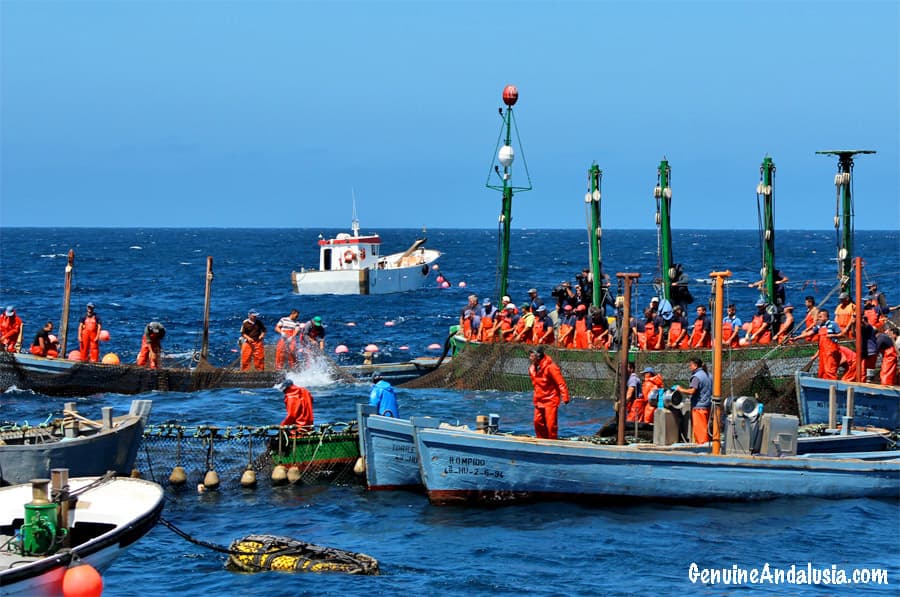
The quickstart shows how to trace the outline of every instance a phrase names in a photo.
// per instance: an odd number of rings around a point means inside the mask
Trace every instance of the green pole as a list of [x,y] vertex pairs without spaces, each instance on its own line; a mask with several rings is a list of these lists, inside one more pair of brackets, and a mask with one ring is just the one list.
[[[499,266],[499,296],[507,295],[509,257],[511,222],[511,213],[513,190],[510,181],[510,169],[512,161],[503,166],[502,210],[500,218],[501,224],[501,252]],[[505,136],[504,148],[511,148],[511,125],[513,108],[509,105],[504,116]]]
[[836,214],[834,220],[837,240],[838,254],[838,274],[842,291],[849,291],[850,287],[853,255],[853,224],[852,185],[852,172],[854,164],[853,156],[857,154],[875,154],[874,150],[829,150],[815,152],[821,155],[836,155],[838,159],[838,171],[835,177],[836,195]]
[[[496,154],[495,161],[488,175],[486,187],[502,191],[502,208],[500,216],[500,228],[499,232],[500,250],[497,275],[499,296],[508,294],[508,278],[511,225],[511,210],[514,191],[524,191],[531,190],[531,181],[524,155],[522,159],[528,186],[515,187],[512,183],[511,167],[515,158],[515,153],[512,146],[514,129],[518,138],[513,107],[518,98],[518,92],[515,86],[509,85],[504,88],[503,97],[506,109],[500,108],[500,114],[502,119],[500,139],[498,139],[499,150]],[[496,174],[502,181],[501,185],[491,184],[491,175]],[[518,144],[521,151],[521,139]]]
[[657,201],[657,221],[659,241],[662,295],[664,299],[671,300],[671,289],[672,281],[671,271],[673,263],[670,218],[670,214],[672,193],[670,184],[671,168],[667,160],[663,159],[660,163],[658,169],[658,183],[654,190],[654,195]]
[[760,167],[761,181],[757,191],[763,198],[764,208],[763,221],[764,233],[764,260],[763,267],[764,291],[767,303],[776,304],[775,279],[775,239],[773,205],[773,178],[775,170],[775,166],[772,159],[766,155]]
[[600,207],[601,199],[601,187],[602,171],[595,162],[589,170],[589,190],[585,197],[585,202],[590,204],[591,209],[590,237],[592,284],[592,305],[597,308],[601,307],[602,261],[601,241],[602,236],[601,211]]

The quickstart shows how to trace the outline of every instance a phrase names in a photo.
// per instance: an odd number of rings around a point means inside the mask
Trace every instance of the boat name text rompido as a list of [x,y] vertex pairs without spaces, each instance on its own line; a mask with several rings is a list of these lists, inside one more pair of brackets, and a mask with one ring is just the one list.
[[486,467],[486,460],[480,458],[453,456],[447,456],[447,466],[443,470],[443,474],[448,475],[466,475],[500,479],[505,477],[503,471],[495,469],[490,469]]

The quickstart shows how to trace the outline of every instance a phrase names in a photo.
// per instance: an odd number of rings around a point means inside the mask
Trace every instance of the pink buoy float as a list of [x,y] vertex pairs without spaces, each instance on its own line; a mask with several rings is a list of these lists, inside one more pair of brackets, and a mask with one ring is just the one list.
[[399,347],[398,346],[398,350],[402,350],[405,351],[409,350],[409,347],[407,345],[403,345]]
[[68,355],[68,360],[73,361],[80,361],[81,359],[81,354],[79,350],[72,350]]
[[369,344],[364,348],[365,352],[373,353],[379,351],[379,348],[374,344]]
[[343,354],[349,352],[349,348],[345,345],[342,344],[337,346],[334,350],[335,354]]
[[441,283],[441,288],[449,288],[450,286],[449,282],[445,281]]
[[103,329],[99,332],[98,336],[98,340],[102,342],[108,342],[111,338],[110,334],[108,330]]
[[391,320],[387,321],[383,324],[387,327],[393,327],[395,324],[395,322]]
[[439,350],[442,348],[440,344],[436,343],[433,343],[427,346],[428,350]]
[[461,288],[465,288],[466,286],[466,282],[462,281],[460,281],[458,285]]

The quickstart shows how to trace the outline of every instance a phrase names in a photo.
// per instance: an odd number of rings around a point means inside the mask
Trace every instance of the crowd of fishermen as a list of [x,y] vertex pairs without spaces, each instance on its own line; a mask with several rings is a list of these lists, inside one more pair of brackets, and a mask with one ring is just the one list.
[[[550,292],[556,302],[551,311],[533,287],[529,290],[527,300],[518,305],[505,295],[496,307],[488,297],[480,301],[478,295],[469,295],[467,305],[460,310],[459,328],[467,340],[483,343],[518,343],[555,346],[559,348],[616,350],[620,345],[624,301],[622,297],[612,298],[607,279],[601,287],[603,294],[598,306],[592,303],[590,274],[586,270],[577,276],[574,284],[565,280]],[[800,341],[819,342],[819,376],[826,379],[837,379],[839,369],[844,371],[842,379],[849,381],[865,381],[856,379],[856,351],[848,345],[855,341],[856,306],[845,291],[840,293],[838,304],[832,312],[818,305],[812,296],[805,297],[805,314],[795,317],[793,305],[785,302],[783,282],[788,279],[779,273],[775,306],[761,298],[755,303],[756,310],[746,322],[742,321],[734,304],[728,304],[722,323],[722,340],[726,349],[753,346],[783,345]],[[630,317],[630,348],[635,351],[709,349],[713,344],[714,326],[706,305],[696,305],[694,318],[688,319],[686,305],[654,296],[638,316]],[[882,360],[881,379],[883,384],[897,385],[897,353],[900,349],[896,327],[888,318],[890,312],[900,307],[889,307],[885,296],[874,282],[870,282],[862,313],[862,353],[866,369],[875,369],[879,356]],[[677,295],[686,303],[691,301],[682,290]],[[616,315],[606,316],[610,306]]]

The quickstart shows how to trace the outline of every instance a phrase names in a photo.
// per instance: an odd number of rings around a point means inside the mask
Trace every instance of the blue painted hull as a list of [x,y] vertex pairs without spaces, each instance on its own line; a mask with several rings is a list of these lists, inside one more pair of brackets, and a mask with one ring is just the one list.
[[413,428],[409,420],[386,417],[375,414],[372,407],[360,404],[358,408],[358,419],[360,443],[360,452],[365,462],[367,485],[370,490],[404,489],[421,490],[422,486],[417,455],[413,441]]
[[900,428],[900,387],[833,380],[824,380],[798,371],[795,376],[799,412],[801,424],[829,424],[829,387],[836,387],[837,423],[840,424],[842,416],[846,415],[847,388],[852,387],[854,391],[854,405],[853,422],[854,426],[872,426],[891,430]]
[[469,432],[423,427],[416,425],[414,434],[422,479],[430,501],[435,504],[468,503],[499,503],[522,500],[561,499],[601,504],[610,501],[669,501],[700,502],[726,500],[739,501],[764,500],[783,497],[854,498],[861,497],[880,497],[900,499],[900,458],[884,461],[810,457],[788,458],[721,456],[647,446],[602,446],[583,441],[549,440],[501,435],[485,435]]

